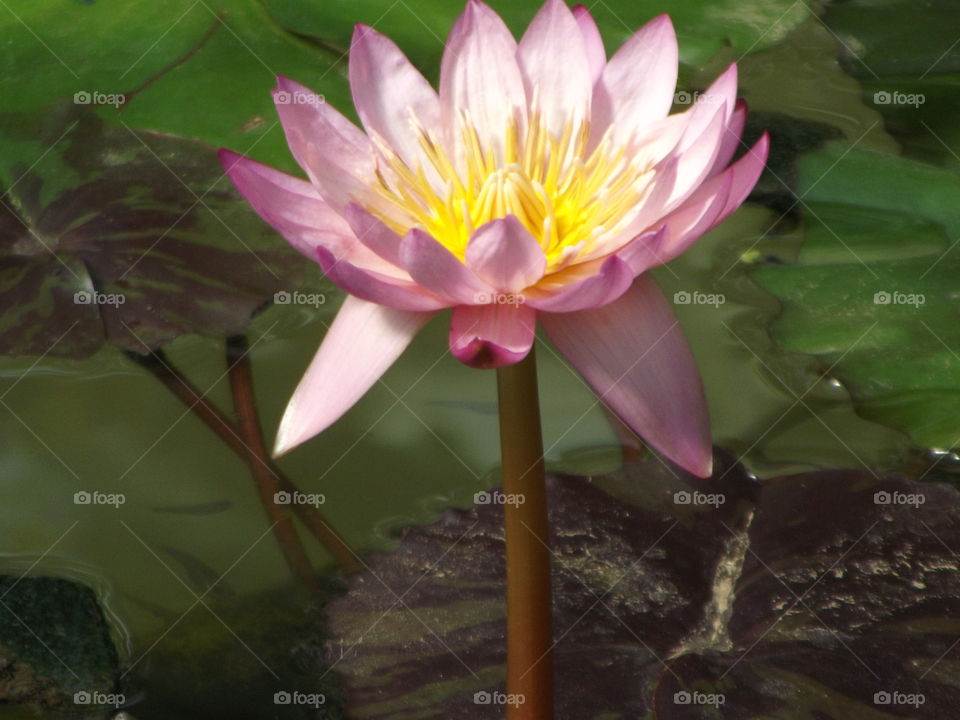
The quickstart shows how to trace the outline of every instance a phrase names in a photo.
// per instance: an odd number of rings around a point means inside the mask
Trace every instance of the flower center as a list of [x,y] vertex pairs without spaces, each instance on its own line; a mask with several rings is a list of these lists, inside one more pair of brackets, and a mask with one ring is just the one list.
[[623,148],[613,148],[608,132],[593,151],[589,151],[590,123],[568,123],[559,137],[549,132],[539,116],[533,112],[523,133],[514,120],[507,126],[501,150],[483,142],[469,117],[462,113],[459,124],[460,157],[453,161],[435,134],[415,124],[427,166],[412,168],[384,143],[375,141],[379,150],[374,192],[412,221],[412,226],[397,220],[395,213],[376,213],[400,235],[417,226],[432,235],[462,261],[473,230],[488,222],[513,213],[539,242],[547,258],[547,272],[563,268],[595,246],[599,238],[616,231],[631,218],[648,191],[653,171],[649,164],[632,163]]

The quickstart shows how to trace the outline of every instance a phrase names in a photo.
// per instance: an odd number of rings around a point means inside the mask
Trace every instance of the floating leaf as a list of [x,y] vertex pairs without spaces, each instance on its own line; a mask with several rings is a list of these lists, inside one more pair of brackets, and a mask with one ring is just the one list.
[[[0,352],[13,355],[86,356],[108,341],[141,354],[185,333],[231,334],[243,331],[251,313],[298,274],[306,264],[249,210],[222,175],[213,149],[199,142],[103,124],[94,113],[61,103],[45,116],[40,132],[48,152],[32,167],[4,168],[3,177],[7,190],[0,201]],[[5,116],[2,124],[23,127],[23,115]]]
[[789,262],[760,266],[752,275],[758,283],[783,301],[783,312],[774,325],[774,337],[784,349],[816,355],[848,387],[862,415],[907,431],[916,442],[926,447],[953,448],[960,438],[960,415],[955,411],[960,393],[960,326],[956,321],[960,307],[960,257],[952,240],[960,235],[960,174],[914,161],[835,145],[803,158],[798,173],[797,194],[803,197],[804,241],[794,262],[774,238],[764,249]]
[[[558,717],[597,720],[604,718],[847,718],[909,715],[915,707],[875,705],[875,693],[925,696],[923,712],[941,716],[960,699],[960,690],[948,678],[960,656],[954,644],[960,624],[960,561],[951,548],[960,546],[960,507],[955,489],[846,471],[810,473],[755,482],[729,466],[694,490],[649,459],[605,477],[551,477],[549,484],[554,559],[554,625]],[[369,572],[353,580],[347,595],[328,606],[334,638],[329,657],[344,676],[351,718],[500,718],[504,708],[475,702],[474,693],[504,692],[504,610],[502,512],[498,505],[479,505],[467,511],[448,511],[436,524],[408,529],[395,551],[372,559]]]

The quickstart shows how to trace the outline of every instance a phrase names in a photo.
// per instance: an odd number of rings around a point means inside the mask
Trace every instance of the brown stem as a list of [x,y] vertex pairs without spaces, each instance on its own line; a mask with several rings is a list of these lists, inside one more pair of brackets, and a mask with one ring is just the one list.
[[[300,492],[298,486],[285,475],[265,453],[258,454],[252,445],[245,442],[240,430],[233,421],[208,402],[201,392],[166,358],[161,349],[146,356],[131,353],[132,358],[147,369],[192,411],[211,430],[256,472],[253,468],[266,468],[279,484],[281,490],[291,493]],[[291,507],[303,523],[346,572],[355,573],[362,569],[359,559],[314,506],[305,504],[296,504]]]
[[507,703],[507,720],[550,720],[553,716],[552,608],[550,570],[551,561],[544,464],[535,357],[532,349],[528,356],[519,363],[498,369],[498,387],[503,478],[507,589],[507,694],[523,697],[522,703]]
[[311,562],[294,526],[291,506],[278,504],[277,498],[282,488],[276,476],[263,461],[267,455],[258,418],[253,388],[252,373],[248,357],[249,349],[245,336],[237,335],[227,339],[227,352],[228,372],[235,411],[238,417],[241,437],[258,461],[249,463],[260,500],[285,560],[293,575],[308,587],[317,587],[317,580]]

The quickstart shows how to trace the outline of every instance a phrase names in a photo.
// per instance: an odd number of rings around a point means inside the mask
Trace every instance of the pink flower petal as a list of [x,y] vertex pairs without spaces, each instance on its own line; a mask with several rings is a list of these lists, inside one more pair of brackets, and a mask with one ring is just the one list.
[[452,303],[436,296],[408,279],[394,277],[360,267],[344,259],[338,259],[323,247],[317,247],[316,253],[319,264],[331,281],[347,292],[360,298],[399,310],[416,311],[430,311],[449,307]]
[[614,124],[612,139],[618,144],[626,144],[646,127],[667,116],[672,106],[678,72],[678,47],[675,33],[669,16],[663,14],[650,21],[628,40],[608,62],[599,81],[594,89],[593,104],[593,125],[595,132],[602,135],[609,125]]
[[[673,154],[668,159],[676,159],[677,176],[673,191],[665,206],[667,213],[676,208],[688,198],[709,175],[716,159],[726,130],[726,105],[715,107],[702,105],[695,109],[697,115],[709,114],[709,120],[701,125],[698,117],[692,116],[688,128]],[[693,133],[702,126],[702,131]]]
[[496,368],[515,363],[527,356],[535,336],[536,314],[534,310],[522,304],[510,304],[505,303],[474,306],[458,306],[453,309],[449,342],[451,351],[460,361],[472,367],[485,369]]
[[228,150],[221,150],[219,155],[222,166],[239,191],[261,217],[276,230],[298,251],[313,261],[317,260],[316,249],[323,246],[335,257],[346,259],[362,267],[390,273],[389,266],[358,242],[346,221],[324,201],[311,183],[286,174]]
[[692,354],[670,306],[652,279],[643,274],[619,300],[601,308],[566,314],[540,314],[541,323],[560,353],[570,361],[604,402],[649,444],[689,472],[705,478],[711,473],[712,455],[709,421],[702,385]]
[[367,189],[373,176],[373,151],[369,140],[363,132],[309,89],[284,77],[277,77],[278,89],[273,93],[276,106],[291,152],[327,202],[338,210],[351,196],[360,197],[368,193]]
[[753,189],[766,165],[769,153],[770,140],[768,135],[765,131],[755,144],[738,160],[727,171],[733,175],[730,193],[725,206],[716,222],[721,222],[733,212],[742,204]]
[[440,107],[436,92],[392,40],[366,25],[357,25],[350,48],[349,61],[349,79],[354,102],[359,116],[368,132],[384,139],[411,168],[425,163],[422,159],[422,152],[413,122],[414,117],[424,128],[438,128],[440,123]]
[[524,80],[528,99],[532,109],[540,112],[548,130],[558,137],[562,136],[566,125],[573,122],[575,127],[589,116],[593,82],[586,46],[579,24],[563,0],[547,0],[528,27],[519,44],[517,57]]
[[635,276],[628,264],[616,255],[612,255],[601,261],[594,261],[600,265],[596,273],[565,284],[558,292],[547,294],[540,288],[532,288],[524,293],[527,304],[538,311],[557,313],[573,312],[602,306],[616,300],[630,288]]
[[546,270],[546,258],[538,242],[514,215],[509,215],[504,218],[493,220],[478,228],[470,239],[465,254],[465,260],[467,267],[497,290],[506,293],[517,293],[540,280]]
[[496,13],[480,0],[468,0],[467,7],[457,20],[452,30],[442,59],[440,75],[441,112],[448,142],[452,148],[460,142],[460,113],[465,111],[474,125],[481,140],[502,151],[505,134],[510,121],[526,114],[527,101],[523,80],[516,58],[517,43],[507,27]]
[[718,153],[714,164],[710,172],[711,175],[717,174],[726,168],[734,156],[741,143],[741,139],[747,116],[747,107],[745,102],[741,100],[736,103],[733,113],[728,120]]
[[291,398],[279,427],[274,452],[276,456],[284,453],[327,428],[356,403],[393,363],[432,315],[428,313],[404,312],[348,296],[329,329],[318,351]]
[[401,238],[376,216],[354,203],[348,203],[344,209],[344,217],[359,241],[377,255],[393,265],[401,267],[400,248]]
[[470,305],[488,302],[490,297],[495,294],[495,289],[481,279],[446,248],[430,235],[418,229],[413,229],[402,239],[400,254],[402,265],[409,273],[413,280],[431,292],[448,299],[453,303]]
[[573,9],[573,13],[578,24],[584,40],[593,84],[599,80],[607,61],[605,49],[600,31],[588,9],[583,5],[576,5]]

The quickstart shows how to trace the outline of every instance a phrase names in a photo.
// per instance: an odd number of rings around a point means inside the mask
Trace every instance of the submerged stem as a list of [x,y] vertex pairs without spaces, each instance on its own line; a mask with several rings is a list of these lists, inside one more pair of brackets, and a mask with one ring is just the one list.
[[[284,474],[266,454],[263,444],[259,442],[261,453],[256,453],[255,447],[245,441],[244,434],[236,424],[212,405],[198,389],[158,350],[146,356],[131,354],[132,358],[148,370],[197,417],[224,442],[235,454],[246,462],[253,472],[269,471],[279,484],[280,489],[292,494],[300,491],[299,487]],[[354,573],[363,568],[358,558],[315,507],[305,504],[296,504],[291,507],[303,523],[346,572]]]
[[[550,570],[551,560],[542,437],[535,356],[533,350],[519,363],[498,369],[498,387],[503,480],[507,583],[507,694],[524,697],[522,703],[507,704],[507,717],[511,720],[550,720],[553,716],[552,608]],[[523,502],[510,502],[512,495]]]

